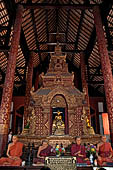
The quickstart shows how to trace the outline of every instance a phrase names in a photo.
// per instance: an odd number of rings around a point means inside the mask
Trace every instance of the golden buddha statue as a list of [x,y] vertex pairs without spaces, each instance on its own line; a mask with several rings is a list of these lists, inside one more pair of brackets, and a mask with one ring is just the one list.
[[58,110],[57,112],[57,116],[56,114],[54,121],[53,119],[52,132],[52,134],[55,135],[64,135],[65,125],[63,119],[62,121],[62,117],[61,113],[63,113]]
[[83,108],[82,112],[83,112],[81,119],[83,123],[83,132],[85,136],[87,134],[90,135],[92,134],[93,136],[95,133],[93,128],[90,124],[90,120],[88,119],[86,111],[84,107]]

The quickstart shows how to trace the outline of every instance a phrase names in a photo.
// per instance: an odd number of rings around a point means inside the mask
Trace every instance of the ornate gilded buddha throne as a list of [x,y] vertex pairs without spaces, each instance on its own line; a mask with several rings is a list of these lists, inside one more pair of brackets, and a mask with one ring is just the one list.
[[33,124],[31,120],[30,125],[29,133],[33,135],[41,136],[60,135],[69,135],[71,136],[82,135],[83,127],[81,119],[83,105],[84,99],[84,94],[74,87],[73,80],[73,74],[69,73],[68,70],[68,66],[66,62],[66,55],[63,55],[61,51],[61,47],[57,46],[56,45],[55,52],[51,57],[51,60],[49,66],[48,72],[44,75],[42,74],[43,83],[42,87],[35,92],[31,92],[31,96],[33,101],[34,101],[33,109],[34,115]]
[[[25,140],[25,135],[26,137],[26,141],[29,137],[29,141],[33,142],[39,140],[39,141],[43,139],[48,139],[50,143],[54,144],[56,142],[61,141],[67,145],[73,141],[74,137],[79,135],[80,136],[84,135],[84,121],[82,120],[83,114],[83,108],[85,105],[85,94],[81,92],[76,88],[75,87],[73,81],[74,77],[73,73],[69,73],[68,70],[68,66],[66,62],[66,55],[63,55],[61,51],[61,46],[60,48],[58,44],[55,48],[55,53],[51,55],[51,58],[48,71],[45,75],[43,74],[41,75],[43,82],[41,87],[35,92],[34,93],[32,89],[31,91],[31,99],[32,107],[30,104],[29,108],[28,108],[30,112],[29,117],[30,125],[28,134],[21,134],[24,135],[20,137]],[[87,139],[86,137],[86,141],[88,141]]]

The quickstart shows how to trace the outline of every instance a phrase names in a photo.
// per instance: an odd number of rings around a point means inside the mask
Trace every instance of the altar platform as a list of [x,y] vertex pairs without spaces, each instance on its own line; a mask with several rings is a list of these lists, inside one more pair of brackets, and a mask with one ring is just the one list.
[[[74,142],[75,142],[75,137],[68,135],[61,135],[63,136],[59,135],[60,136],[56,135],[57,136],[53,135],[47,136],[38,137],[35,135],[31,135],[27,134],[29,135],[25,134],[27,135],[19,135],[18,138],[19,136],[19,141],[20,141],[26,145],[24,146],[28,146],[28,144],[32,145],[33,142],[35,147],[36,147],[40,145],[42,141],[43,140],[47,140],[48,142],[51,146],[55,146],[57,142],[59,144],[61,144],[62,143],[64,147],[68,147],[70,145]],[[86,144],[88,143],[95,144],[99,143],[101,139],[101,135],[97,134],[93,135],[83,135],[81,136],[82,142],[82,144]]]

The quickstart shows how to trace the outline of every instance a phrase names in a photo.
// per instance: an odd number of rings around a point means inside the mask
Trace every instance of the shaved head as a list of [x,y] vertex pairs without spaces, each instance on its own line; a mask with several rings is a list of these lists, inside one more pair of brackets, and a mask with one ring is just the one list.
[[18,136],[17,135],[13,135],[12,141],[14,142],[12,143],[16,143],[18,140]]

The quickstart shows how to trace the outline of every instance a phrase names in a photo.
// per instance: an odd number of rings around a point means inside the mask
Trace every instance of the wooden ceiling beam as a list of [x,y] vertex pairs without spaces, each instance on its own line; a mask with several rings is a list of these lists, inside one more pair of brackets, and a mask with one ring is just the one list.
[[[93,48],[95,44],[96,38],[96,31],[95,27],[94,27],[91,34],[89,41],[86,48],[85,54],[84,58],[85,56],[85,62],[87,66],[87,70],[89,70],[88,60],[92,52]],[[90,5],[90,1],[88,0],[84,0],[84,5]],[[88,75],[89,77],[89,73],[88,71]]]
[[[74,50],[75,49],[79,48],[78,47],[78,43],[81,30],[84,17],[85,13],[85,10],[82,10],[81,13],[80,20],[78,28],[77,36],[76,37]],[[89,0],[84,0],[84,5],[90,5]]]
[[[62,53],[77,53],[84,52],[84,50],[62,50]],[[40,53],[49,53],[47,54],[51,53],[54,53],[54,51],[42,50],[40,50]],[[38,53],[38,50],[30,50],[33,51],[36,53]]]
[[112,41],[109,28],[108,24],[107,17],[109,13],[109,11],[112,7],[112,3],[108,3],[107,1],[104,1],[100,9],[101,10],[101,14],[103,25],[105,25],[106,34],[108,45],[108,50],[111,49],[113,49]]
[[[57,45],[57,42],[52,42],[46,41],[48,42],[44,41],[46,42],[38,42],[40,46],[41,45],[46,45],[44,44],[51,45]],[[59,45],[62,45],[60,46],[65,45],[74,45],[76,43],[74,42],[70,42],[64,41],[66,42],[59,42]]]
[[[49,32],[49,34],[56,35],[57,33],[57,29],[56,32]],[[62,34],[60,35],[64,34],[65,36],[65,32],[59,32],[59,35]]]
[[[23,8],[30,9],[35,9],[39,8],[44,9],[63,9],[61,8],[65,9],[69,9],[67,10],[72,9],[78,9],[82,10],[91,9],[95,6],[92,4],[88,5],[80,4],[54,4],[40,3],[20,3],[25,7]],[[19,2],[18,4],[20,4]]]
[[85,60],[86,66],[88,64],[88,60],[93,50],[96,40],[96,31],[95,27],[94,27],[91,35],[87,46],[85,52]]
[[[80,20],[78,28],[77,35],[75,40],[74,49],[75,51],[78,47],[78,43],[81,30],[82,26],[82,24],[84,16],[84,9],[81,13]],[[74,55],[73,53],[71,60],[73,63],[74,59]]]
[[[47,40],[49,43],[49,26],[48,23],[49,25],[48,21],[49,23],[48,18],[48,11],[47,9],[45,14],[46,16],[46,28]],[[47,58],[46,59],[50,58],[50,55],[49,55],[45,57]],[[51,48],[49,45],[48,48],[49,52]],[[46,65],[49,65],[49,61],[48,62],[47,60]],[[46,68],[45,67],[45,69],[46,69]]]
[[74,49],[77,49],[78,48],[78,44],[80,33],[81,32],[82,24],[84,16],[84,11],[81,12],[80,20],[79,24],[76,38],[75,43]]
[[[79,50],[75,49],[77,50],[62,50],[63,53],[74,53],[77,54],[75,53],[85,52],[85,50]],[[10,49],[9,45],[8,47],[4,46],[0,46],[0,52],[8,52]],[[54,53],[54,51],[44,50],[40,50],[40,54],[41,53]],[[39,52],[36,48],[36,50],[29,50],[29,52],[34,51],[35,53],[39,53]],[[27,55],[27,50],[26,52],[26,57]],[[24,41],[23,40],[23,42],[24,42]]]
[[[46,67],[44,67],[44,64],[46,63],[46,64],[49,64],[47,62],[45,62],[45,60],[42,62],[42,60],[41,60],[41,54],[39,53],[40,54],[40,57],[39,58],[40,58],[40,64],[36,68],[34,68],[34,70],[33,70],[33,81],[32,80],[33,84],[35,84],[36,74],[37,72],[39,73],[39,72],[42,72],[42,71],[45,72],[44,70],[46,70]],[[45,17],[46,17],[46,34],[47,34],[47,42],[49,42],[49,31],[48,31],[48,10],[45,11]],[[37,43],[38,44],[38,47],[40,44],[47,44],[48,43],[42,42],[42,43],[39,42]],[[50,50],[48,46],[48,52]],[[38,48],[40,50],[39,47]],[[41,68],[39,69],[39,67]],[[43,69],[44,69],[44,70]]]
[[90,80],[90,76],[89,65],[88,60],[93,50],[96,40],[96,28],[94,27],[91,35],[87,46],[86,49],[84,59],[85,57],[85,63],[87,67],[87,70],[88,80]]
[[[68,10],[67,16],[66,27],[65,40],[66,43],[67,41],[68,31],[69,27],[70,15],[70,10]],[[66,47],[66,45],[64,49],[65,51]]]
[[46,28],[47,40],[49,43],[49,36],[48,23],[48,11],[47,9],[45,13],[46,17]]
[[59,10],[57,9],[55,10],[56,14],[56,34],[57,36],[57,31],[59,30],[57,30],[59,26],[59,16],[58,18],[59,14]]
[[38,51],[40,61],[41,63],[41,57],[40,48],[38,42],[38,38],[36,25],[35,21],[34,12],[32,8],[31,10],[31,14],[33,23],[33,27],[35,38],[36,44]]

